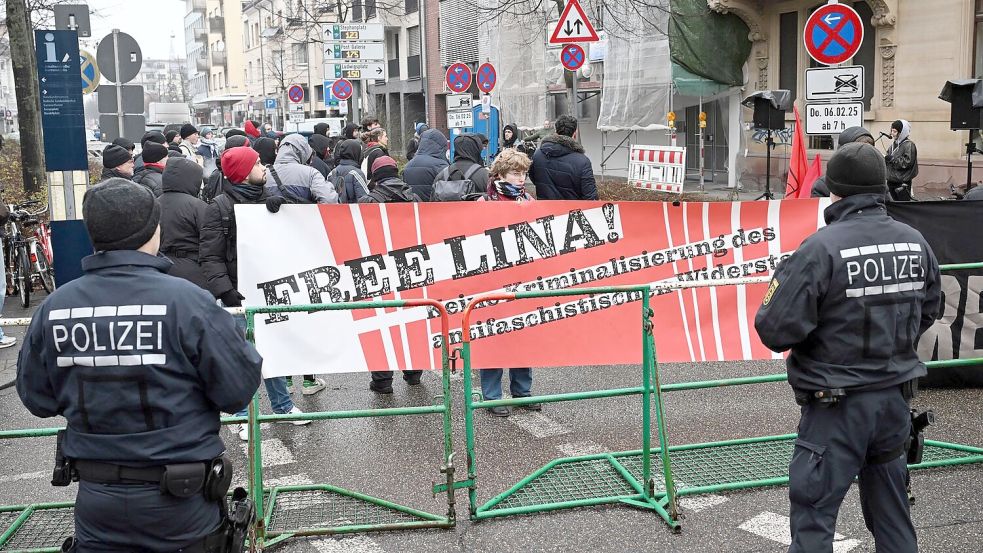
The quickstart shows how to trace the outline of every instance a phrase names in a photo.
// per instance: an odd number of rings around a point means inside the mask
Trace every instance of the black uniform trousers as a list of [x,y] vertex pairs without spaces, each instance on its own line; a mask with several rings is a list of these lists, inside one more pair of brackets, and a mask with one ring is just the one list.
[[890,461],[875,464],[867,461],[882,457],[902,445],[909,435],[911,422],[908,404],[899,385],[888,389],[850,394],[833,406],[811,403],[802,407],[798,434],[789,470],[789,489],[792,544],[789,553],[812,553],[831,552],[838,510],[855,477],[859,476],[859,489],[863,514],[866,525],[873,534],[877,553],[917,553],[915,530],[911,520],[906,485],[907,474],[906,455],[902,454]]
[[75,508],[75,536],[78,541],[74,553],[91,553],[179,552],[188,546],[200,544],[205,537],[217,529],[222,521],[218,502],[207,501],[201,493],[189,498],[183,498],[162,494],[158,484],[102,484],[80,481]]

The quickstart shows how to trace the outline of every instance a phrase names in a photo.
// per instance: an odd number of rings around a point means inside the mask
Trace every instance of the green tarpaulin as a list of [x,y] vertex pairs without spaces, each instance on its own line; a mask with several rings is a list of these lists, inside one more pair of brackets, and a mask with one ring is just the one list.
[[[706,0],[672,0],[669,27],[669,42],[671,59],[674,64],[672,77],[677,78],[677,64],[682,71],[678,72],[679,80],[675,83],[682,93],[684,85],[692,95],[712,95],[714,86],[721,85],[725,87],[744,85],[743,68],[753,46],[748,37],[750,28],[737,16],[732,14],[720,14],[709,10]],[[706,93],[699,92],[696,87],[707,85]],[[699,78],[706,79],[714,83],[699,83]]]

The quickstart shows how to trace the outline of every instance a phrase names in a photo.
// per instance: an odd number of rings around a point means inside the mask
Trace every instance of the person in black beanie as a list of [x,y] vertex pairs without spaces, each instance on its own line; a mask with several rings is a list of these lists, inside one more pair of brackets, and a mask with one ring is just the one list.
[[277,144],[275,140],[271,138],[263,136],[252,140],[252,148],[259,153],[261,163],[268,167],[274,164],[277,156]]
[[165,171],[165,167],[168,161],[168,152],[167,148],[160,144],[153,142],[149,142],[145,144],[142,154],[145,161],[143,168],[138,171],[136,171],[132,179],[136,183],[145,186],[153,192],[156,197],[160,197],[163,191],[162,186],[162,175]]
[[124,137],[120,137],[113,140],[112,144],[120,146],[127,150],[132,154],[135,149],[135,144],[130,140]]
[[326,123],[322,122],[314,125],[313,135],[321,135],[325,137],[328,137],[330,126]]
[[182,126],[180,130],[180,135],[181,139],[180,146],[180,150],[185,157],[201,165],[203,162],[197,150],[200,136],[197,128],[193,125],[189,123]]
[[334,159],[331,152],[331,140],[326,136],[319,134],[314,134],[308,139],[308,143],[314,151],[315,155],[311,162],[311,166],[319,171],[326,179],[330,172],[334,169]]
[[183,155],[180,147],[181,139],[178,132],[174,130],[170,130],[165,133],[166,144],[169,150],[176,152]]
[[928,374],[916,351],[922,334],[934,324],[941,308],[941,278],[937,260],[925,238],[915,229],[891,218],[886,210],[887,170],[883,157],[873,145],[852,142],[841,147],[827,163],[826,181],[833,201],[823,213],[827,225],[805,239],[793,254],[779,264],[753,322],[763,344],[775,352],[791,351],[786,360],[788,379],[801,416],[789,466],[790,553],[831,551],[840,506],[857,477],[864,521],[873,535],[876,550],[897,553],[917,553],[917,538],[910,512],[906,450],[913,437],[911,402],[917,389],[917,379]]
[[116,177],[130,179],[134,173],[134,162],[130,153],[123,147],[116,145],[109,145],[104,149],[102,154],[103,170],[101,176],[101,180],[105,180]]
[[[220,412],[235,412],[247,406],[261,382],[262,358],[238,330],[233,316],[217,306],[212,296],[192,284],[167,274],[173,263],[159,255],[161,207],[148,189],[115,177],[86,191],[81,207],[85,226],[97,253],[81,259],[82,277],[59,286],[38,308],[18,359],[16,389],[27,410],[39,417],[63,416],[67,421],[62,448],[73,463],[73,478],[78,481],[73,537],[67,540],[65,551],[216,551],[226,540],[225,502],[229,485],[204,486],[205,465],[231,477],[232,465],[224,456],[226,449],[220,436]],[[87,332],[84,340],[62,340],[68,324]],[[186,475],[196,467],[201,478],[173,476],[175,466]]]
[[240,136],[248,138],[248,135],[242,129],[233,128],[226,131],[225,136],[227,140],[235,136]]
[[[146,147],[146,144],[151,142],[166,146],[166,139],[163,133],[159,131],[147,131],[142,137],[140,143],[142,149]],[[142,169],[144,164],[143,153],[142,152],[134,158],[135,168],[135,173],[138,173]]]

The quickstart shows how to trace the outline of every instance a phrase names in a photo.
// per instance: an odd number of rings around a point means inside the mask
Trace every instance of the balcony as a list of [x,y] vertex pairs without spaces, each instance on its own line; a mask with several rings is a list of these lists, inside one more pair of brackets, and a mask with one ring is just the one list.
[[418,0],[405,0],[405,14],[409,14],[416,13],[419,8]]
[[196,70],[200,72],[204,72],[209,70],[208,62],[207,58],[199,58],[195,60],[195,66]]
[[207,9],[207,0],[191,0],[191,11],[200,13],[204,14]]
[[393,79],[398,78],[400,74],[399,70],[400,68],[399,59],[389,59],[388,62],[388,78]]
[[407,61],[407,78],[412,79],[421,78],[421,55],[416,55],[414,56],[408,56]]
[[227,62],[227,55],[225,51],[212,51],[211,54],[211,62],[213,66],[225,66]]
[[225,34],[225,26],[224,17],[220,16],[213,16],[208,18],[208,25],[210,33],[219,34]]
[[208,33],[207,29],[201,28],[195,28],[194,31],[194,39],[196,42],[203,43],[207,42]]
[[298,28],[303,27],[304,23],[303,18],[299,17],[286,17],[286,26],[289,28]]

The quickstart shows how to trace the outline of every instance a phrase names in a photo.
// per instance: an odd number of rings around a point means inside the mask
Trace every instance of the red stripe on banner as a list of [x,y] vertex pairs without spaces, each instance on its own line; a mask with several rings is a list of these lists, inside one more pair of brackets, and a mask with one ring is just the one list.
[[[764,240],[763,230],[768,226],[768,211],[770,202],[742,202],[741,207],[741,226],[739,230],[743,229],[743,234],[734,239],[747,245],[742,249],[745,260],[754,259],[769,259],[769,243]],[[760,343],[753,326],[753,319],[760,305],[768,284],[746,285],[745,307],[748,321],[748,331],[751,336],[751,352],[753,357],[759,359],[769,358],[771,354],[770,350]],[[756,244],[750,244],[756,240],[761,240]]]
[[[740,334],[736,330],[738,325],[737,312],[737,286],[715,287],[717,304],[717,327],[716,331],[721,344],[723,357],[713,357],[718,360],[741,358],[741,343]],[[714,269],[718,266],[726,267],[733,264],[735,257],[730,236],[731,232],[730,217],[733,204],[728,202],[711,202],[709,206],[709,219],[710,235],[714,241],[713,247],[716,253],[724,255],[715,255],[713,261]]]
[[400,370],[405,370],[413,367],[407,367],[406,364],[404,352],[404,344],[401,331],[401,324],[388,328],[395,352],[396,368]]
[[[345,262],[364,257],[360,248],[351,207],[347,205],[325,205],[321,204],[319,209],[336,262],[337,266],[343,266]],[[353,317],[356,321],[373,317],[375,311],[366,309],[351,311]]]
[[387,360],[382,338],[380,331],[370,331],[359,335],[359,339],[366,362],[370,370],[393,370]]

